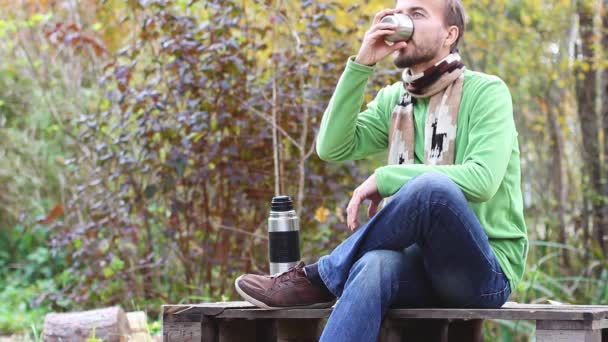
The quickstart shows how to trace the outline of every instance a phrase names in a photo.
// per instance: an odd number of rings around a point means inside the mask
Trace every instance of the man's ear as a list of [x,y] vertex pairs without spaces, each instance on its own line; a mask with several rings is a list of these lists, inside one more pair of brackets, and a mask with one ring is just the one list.
[[445,45],[446,46],[451,47],[456,40],[458,39],[459,35],[459,28],[456,26],[450,26],[447,31],[448,31],[448,35],[444,43]]

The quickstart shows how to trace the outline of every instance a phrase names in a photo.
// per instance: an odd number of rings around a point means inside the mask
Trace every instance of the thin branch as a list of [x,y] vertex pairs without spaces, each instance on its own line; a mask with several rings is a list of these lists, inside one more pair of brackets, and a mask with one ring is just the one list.
[[276,124],[273,120],[272,116],[268,115],[257,109],[253,107],[248,104],[245,104],[245,109],[249,110],[254,114],[258,116],[268,123],[272,125],[274,130],[275,127],[278,131],[280,133],[293,144],[297,148],[302,151],[302,148],[298,142],[291,136],[280,126]]
[[279,180],[280,182],[279,161],[279,150],[277,132],[278,128],[277,121],[277,107],[276,99],[277,95],[276,82],[276,76],[273,80],[273,92],[272,119],[271,123],[273,127],[272,135],[273,143],[273,149],[274,171],[274,188],[275,196],[278,196],[280,192],[280,187]]
[[268,240],[268,237],[263,235],[252,233],[238,228],[226,226],[220,224],[215,226],[217,228],[233,232],[246,235],[265,240]]
[[304,157],[304,160],[307,160],[315,151],[315,149],[317,136],[316,134],[311,145],[308,151]]
[[[62,130],[69,134],[69,133],[65,128],[64,122],[58,113],[56,108],[51,102],[48,97],[47,91],[42,85],[41,77],[31,57],[20,36],[19,36],[17,40],[17,44],[23,52],[29,65],[35,80],[38,87],[41,91],[43,101],[45,102],[49,110]],[[70,137],[75,138],[74,135]]]

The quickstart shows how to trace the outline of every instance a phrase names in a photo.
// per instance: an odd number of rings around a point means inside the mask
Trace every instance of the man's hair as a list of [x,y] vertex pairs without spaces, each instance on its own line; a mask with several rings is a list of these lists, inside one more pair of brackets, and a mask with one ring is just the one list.
[[453,52],[458,51],[458,45],[460,41],[464,34],[464,28],[466,23],[467,17],[463,4],[461,0],[446,0],[445,15],[445,22],[446,26],[454,26],[458,27],[459,31],[459,35],[455,42],[451,45],[450,51]]

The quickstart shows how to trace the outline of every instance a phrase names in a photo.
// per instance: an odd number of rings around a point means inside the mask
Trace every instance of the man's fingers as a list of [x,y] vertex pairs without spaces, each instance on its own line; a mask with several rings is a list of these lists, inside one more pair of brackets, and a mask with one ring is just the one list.
[[370,218],[374,216],[377,212],[378,207],[379,203],[380,202],[372,201],[371,202],[368,209],[368,217]]
[[394,30],[379,30],[370,34],[369,38],[377,39],[383,36],[385,36],[396,33],[396,31]]
[[357,226],[358,220],[358,215],[359,204],[357,203],[358,204],[353,204],[348,214],[349,218],[348,219],[348,225],[351,230],[355,230]]
[[357,195],[355,193],[351,199],[351,200],[348,205],[347,210],[347,224],[350,229],[353,230],[356,228],[357,222],[357,214],[359,206],[361,201]]
[[402,49],[406,47],[407,47],[407,43],[403,41],[399,42],[394,43],[391,47],[391,50],[394,51]]
[[368,31],[368,33],[372,33],[379,30],[396,30],[398,29],[398,25],[389,23],[380,23],[371,27]]

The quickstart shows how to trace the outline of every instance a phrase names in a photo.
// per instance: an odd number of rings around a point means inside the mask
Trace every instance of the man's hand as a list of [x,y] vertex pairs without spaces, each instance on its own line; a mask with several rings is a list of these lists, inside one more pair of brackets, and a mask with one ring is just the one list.
[[368,216],[371,218],[376,214],[379,204],[382,199],[377,187],[375,176],[372,174],[367,180],[354,190],[353,195],[347,207],[347,226],[353,231],[358,227],[358,220],[357,216],[360,204],[365,200],[370,200],[371,202],[368,211]]
[[381,60],[393,52],[406,47],[408,43],[404,42],[397,42],[392,45],[388,45],[385,41],[384,37],[388,35],[396,33],[398,25],[386,23],[380,23],[382,18],[387,15],[399,12],[397,9],[387,9],[377,13],[374,19],[372,26],[366,33],[359,51],[355,59],[355,62],[366,65],[372,65]]

